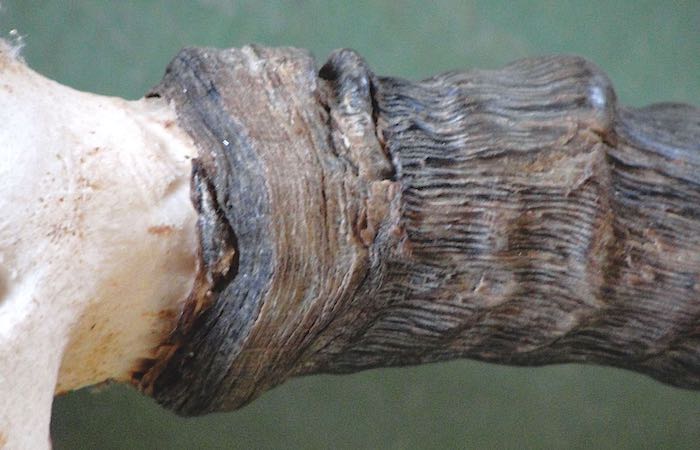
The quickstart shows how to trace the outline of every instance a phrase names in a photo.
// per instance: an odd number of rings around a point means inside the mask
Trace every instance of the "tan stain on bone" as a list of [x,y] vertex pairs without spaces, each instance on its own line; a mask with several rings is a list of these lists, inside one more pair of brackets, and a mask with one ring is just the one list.
[[167,235],[171,234],[174,230],[175,229],[171,226],[167,225],[158,225],[154,226],[151,226],[147,228],[147,230],[149,234],[160,235]]

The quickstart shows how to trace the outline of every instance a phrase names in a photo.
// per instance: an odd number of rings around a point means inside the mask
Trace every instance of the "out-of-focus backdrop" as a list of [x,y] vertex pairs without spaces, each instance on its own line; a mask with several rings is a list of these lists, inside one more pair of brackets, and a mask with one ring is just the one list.
[[[599,0],[574,1],[356,1],[168,0],[66,1],[0,0],[0,35],[5,36],[14,28],[24,37],[26,61],[39,72],[78,89],[136,99],[158,82],[170,58],[183,46],[237,47],[249,43],[305,47],[313,51],[320,63],[333,48],[352,47],[364,55],[376,73],[417,79],[446,70],[475,67],[494,68],[523,56],[552,53],[576,53],[592,59],[611,76],[621,102],[636,106],[659,101],[682,101],[700,105],[700,1]],[[544,368],[514,368],[464,361],[420,367],[370,371],[350,376],[315,376],[285,383],[241,411],[192,419],[177,418],[127,387],[110,387],[98,392],[84,390],[55,400],[52,430],[55,449],[93,448],[97,449],[282,448],[698,448],[700,441],[700,393],[670,388],[643,376],[614,369],[570,365]]]

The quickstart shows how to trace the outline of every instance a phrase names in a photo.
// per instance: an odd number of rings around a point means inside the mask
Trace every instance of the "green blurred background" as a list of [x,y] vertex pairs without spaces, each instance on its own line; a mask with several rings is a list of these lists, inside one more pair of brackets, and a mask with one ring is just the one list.
[[[377,73],[416,79],[450,69],[475,67],[494,68],[523,56],[550,53],[576,53],[594,60],[611,76],[621,101],[635,106],[658,101],[681,101],[700,104],[700,1],[541,1],[519,2],[473,1],[353,1],[335,2],[298,0],[281,2],[209,0],[187,1],[48,1],[0,0],[0,34],[5,35],[15,27],[25,38],[24,56],[32,67],[50,77],[78,89],[136,99],[159,81],[168,60],[185,45],[229,47],[252,43],[309,47],[321,62],[333,48],[352,47],[364,55]],[[52,428],[54,446],[58,449],[162,448],[167,449],[208,448],[700,448],[700,393],[673,389],[636,374],[606,368],[567,366],[527,369],[460,361],[423,367],[372,371],[349,376],[316,376],[288,382],[241,411],[192,419],[177,418],[126,387],[110,387],[98,393],[85,390],[55,400]]]

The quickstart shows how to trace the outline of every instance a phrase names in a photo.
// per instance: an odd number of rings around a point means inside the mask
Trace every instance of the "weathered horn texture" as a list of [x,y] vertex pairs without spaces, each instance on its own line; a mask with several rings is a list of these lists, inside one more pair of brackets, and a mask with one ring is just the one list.
[[161,348],[159,357],[134,376],[134,383],[166,407],[186,416],[239,408],[291,376],[315,373],[344,373],[376,367],[426,363],[464,357],[506,364],[529,365],[576,362],[610,365],[633,370],[680,387],[700,389],[700,110],[687,105],[661,104],[639,109],[619,107],[610,81],[596,66],[579,57],[563,56],[523,59],[496,71],[450,72],[417,83],[374,75],[360,56],[350,50],[336,51],[319,71],[308,52],[291,48],[248,47],[224,50],[193,48],[182,50],[169,66],[163,80],[150,94],[173,102],[181,125],[198,145],[199,156],[193,163],[192,198],[199,215],[200,254],[198,278],[176,330]]

